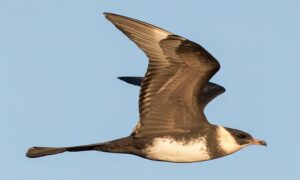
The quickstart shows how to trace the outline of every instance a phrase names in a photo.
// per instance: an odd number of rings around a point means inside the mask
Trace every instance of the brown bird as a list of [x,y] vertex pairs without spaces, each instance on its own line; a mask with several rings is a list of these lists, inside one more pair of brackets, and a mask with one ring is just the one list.
[[145,76],[141,81],[141,87],[139,99],[139,109],[140,119],[130,136],[107,142],[87,145],[68,147],[33,147],[28,150],[26,156],[32,158],[56,154],[64,152],[88,151],[92,150],[105,152],[133,154],[145,158],[153,160],[173,162],[193,162],[209,160],[225,156],[235,152],[246,146],[255,144],[267,146],[265,141],[255,139],[249,134],[240,130],[225,127],[218,125],[210,124],[204,114],[204,107],[214,98],[225,91],[224,88],[216,84],[209,82],[212,77],[220,68],[220,64],[212,55],[199,45],[183,37],[179,36],[160,28],[144,22],[130,18],[110,13],[104,13],[105,17],[111,22],[141,49],[146,54],[149,59],[149,64]]

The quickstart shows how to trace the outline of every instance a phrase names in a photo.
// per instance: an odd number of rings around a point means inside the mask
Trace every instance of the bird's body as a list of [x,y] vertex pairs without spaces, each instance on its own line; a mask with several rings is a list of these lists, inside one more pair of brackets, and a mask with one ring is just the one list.
[[231,154],[248,145],[255,144],[266,145],[266,142],[255,139],[248,133],[235,129],[227,128],[209,123],[204,114],[204,109],[211,100],[225,91],[223,87],[209,81],[212,76],[219,70],[220,66],[217,60],[202,47],[195,43],[184,38],[150,24],[126,17],[109,13],[105,13],[107,19],[111,22],[142,49],[149,58],[149,63],[147,71],[144,78],[125,78],[124,80],[130,83],[141,86],[139,102],[139,107],[140,119],[130,136],[123,138],[103,143],[93,144],[80,146],[56,148],[46,147],[33,147],[28,150],[27,157],[38,157],[65,152],[86,151],[92,150],[105,152],[133,154],[145,158],[153,160],[173,162],[194,162],[210,160]]

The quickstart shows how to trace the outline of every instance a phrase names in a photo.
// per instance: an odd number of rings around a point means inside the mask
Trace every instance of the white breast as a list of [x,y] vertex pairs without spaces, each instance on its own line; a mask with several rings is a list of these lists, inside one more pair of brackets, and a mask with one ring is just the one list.
[[210,159],[210,157],[207,150],[205,138],[201,137],[198,138],[194,140],[187,142],[183,141],[177,141],[171,137],[165,137],[161,138],[155,138],[153,142],[152,146],[150,146],[146,149],[147,157],[147,158],[155,160],[167,161],[172,162],[192,162],[208,160]]

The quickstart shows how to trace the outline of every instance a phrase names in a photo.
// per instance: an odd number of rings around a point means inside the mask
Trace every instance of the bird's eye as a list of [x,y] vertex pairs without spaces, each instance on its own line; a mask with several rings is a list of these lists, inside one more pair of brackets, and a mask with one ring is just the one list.
[[246,135],[242,134],[237,134],[237,137],[240,139],[245,139],[246,137]]

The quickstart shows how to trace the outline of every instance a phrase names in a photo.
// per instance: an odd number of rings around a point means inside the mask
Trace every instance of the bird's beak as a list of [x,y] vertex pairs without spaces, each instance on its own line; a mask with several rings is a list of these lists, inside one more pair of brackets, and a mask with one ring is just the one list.
[[256,145],[260,145],[267,146],[267,142],[263,140],[255,139],[253,139],[251,143],[252,144]]

